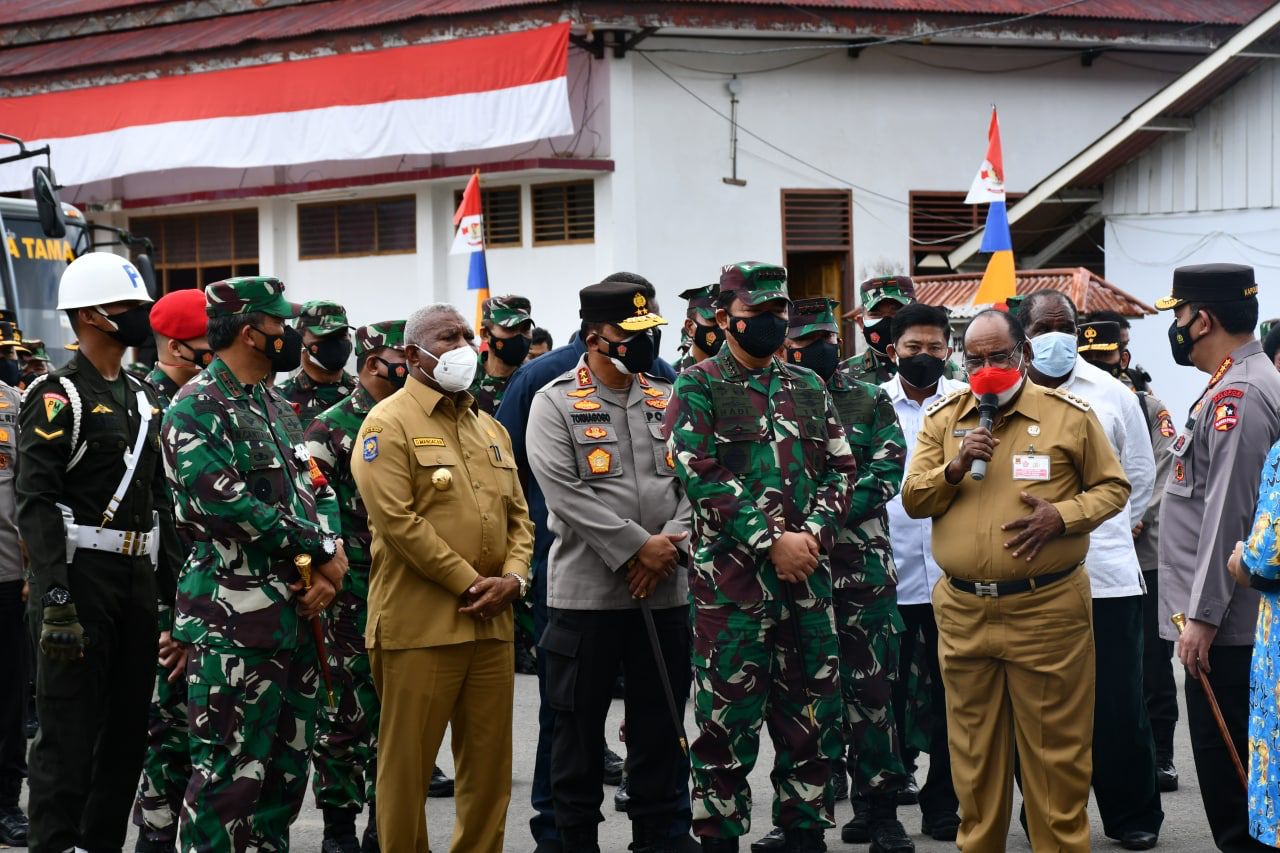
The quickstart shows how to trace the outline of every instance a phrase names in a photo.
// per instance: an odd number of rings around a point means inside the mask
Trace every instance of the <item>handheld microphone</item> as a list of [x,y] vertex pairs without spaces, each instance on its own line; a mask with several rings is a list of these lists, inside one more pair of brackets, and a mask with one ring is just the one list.
[[[988,393],[980,396],[979,403],[979,425],[989,431],[993,428],[994,420],[998,410],[999,404],[997,395]],[[971,465],[970,474],[973,480],[980,481],[985,478],[987,467],[987,460],[978,459],[973,461]]]

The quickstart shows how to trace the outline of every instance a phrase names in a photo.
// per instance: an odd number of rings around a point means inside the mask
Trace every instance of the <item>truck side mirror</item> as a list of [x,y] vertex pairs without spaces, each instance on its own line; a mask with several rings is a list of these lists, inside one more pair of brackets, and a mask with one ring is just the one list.
[[56,190],[56,185],[52,171],[47,166],[35,166],[32,171],[34,195],[40,224],[45,235],[52,238],[63,238],[67,234],[65,219]]
[[148,294],[154,299],[158,299],[160,295],[157,285],[156,274],[153,262],[149,254],[145,253],[138,253],[131,259],[143,278]]

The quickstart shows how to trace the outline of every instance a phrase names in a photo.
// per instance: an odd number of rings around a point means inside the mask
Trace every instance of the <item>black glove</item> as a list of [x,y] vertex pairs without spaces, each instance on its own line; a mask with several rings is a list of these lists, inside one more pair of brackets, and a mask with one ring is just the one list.
[[40,643],[40,648],[43,653],[55,660],[75,661],[83,657],[86,642],[84,629],[79,621],[75,605],[71,603],[60,605],[44,605]]

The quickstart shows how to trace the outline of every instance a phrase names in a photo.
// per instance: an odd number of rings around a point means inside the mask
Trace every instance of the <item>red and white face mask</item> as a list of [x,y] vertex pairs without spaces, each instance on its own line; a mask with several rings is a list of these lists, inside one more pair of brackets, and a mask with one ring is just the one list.
[[1021,387],[1024,379],[1021,369],[1022,355],[1018,356],[1018,365],[999,368],[987,365],[970,374],[969,383],[974,395],[980,399],[983,395],[994,394],[1002,407],[1015,396]]

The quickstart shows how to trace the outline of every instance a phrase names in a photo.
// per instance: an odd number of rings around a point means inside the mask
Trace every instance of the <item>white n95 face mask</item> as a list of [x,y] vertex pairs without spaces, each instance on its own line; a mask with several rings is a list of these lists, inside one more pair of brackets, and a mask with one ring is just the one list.
[[433,374],[435,380],[443,390],[451,393],[466,390],[473,384],[479,362],[477,352],[469,345],[465,345],[451,350],[438,357],[422,346],[417,345],[420,352],[433,358],[438,363]]

